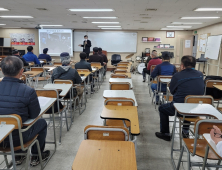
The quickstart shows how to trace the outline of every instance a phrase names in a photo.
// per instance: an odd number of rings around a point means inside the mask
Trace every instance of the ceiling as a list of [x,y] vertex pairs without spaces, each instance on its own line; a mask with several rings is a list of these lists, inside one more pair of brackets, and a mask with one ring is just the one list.
[[[35,18],[29,19],[0,19],[0,24],[7,24],[0,27],[12,27],[33,28],[39,24],[64,25],[62,28],[81,29],[99,29],[97,26],[101,24],[92,24],[92,21],[117,21],[121,23],[116,25],[121,25],[124,30],[159,30],[167,26],[172,25],[171,22],[203,22],[203,25],[195,25],[190,29],[186,30],[193,30],[217,23],[222,22],[222,17],[222,12],[198,12],[192,11],[196,8],[205,7],[222,7],[222,0],[1,0],[0,7],[10,9],[10,11],[4,11],[0,12],[0,15],[30,15]],[[113,12],[71,12],[66,9],[70,8],[110,8],[116,10]],[[208,20],[181,20],[180,17],[184,17],[187,16],[220,16],[221,18]],[[84,19],[81,17],[93,17],[93,16],[97,17],[114,16],[119,17],[116,19]],[[146,11],[147,8],[154,8],[158,11]],[[37,8],[45,8],[48,10],[44,11],[38,10]],[[103,25],[112,25],[110,24],[102,24]],[[149,18],[142,18],[144,17],[151,17]],[[146,23],[140,23],[142,22],[148,22]]]

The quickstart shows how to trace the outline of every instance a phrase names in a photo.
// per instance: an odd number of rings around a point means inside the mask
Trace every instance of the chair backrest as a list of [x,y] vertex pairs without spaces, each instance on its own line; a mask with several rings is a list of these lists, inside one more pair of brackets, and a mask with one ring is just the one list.
[[185,97],[185,101],[183,102],[188,103],[201,103],[214,105],[213,102],[214,104],[214,100],[212,96],[208,95],[189,95]]
[[77,69],[77,72],[91,72],[87,69]]
[[32,67],[31,66],[30,71],[40,71],[44,72],[44,68],[42,67]]
[[0,124],[4,122],[6,124],[11,124],[15,125],[15,128],[13,129],[21,129],[23,127],[22,120],[20,116],[16,114],[13,114],[9,115],[0,115]]
[[22,74],[21,80],[25,82],[26,84],[26,78],[27,78],[25,74]]
[[118,62],[117,67],[128,67],[128,64],[119,63]]
[[62,66],[62,63],[60,62],[54,62],[54,66]]
[[57,90],[53,90],[41,89],[37,89],[35,90],[38,97],[45,97],[54,98],[58,98],[58,91]]
[[157,80],[158,80],[159,83],[160,81],[160,79],[172,79],[172,76],[166,75],[159,75]]
[[150,72],[151,74],[154,69],[155,69],[156,65],[152,65],[150,68]]
[[126,70],[114,70],[114,73],[126,73],[128,71]]
[[119,62],[122,64],[129,64],[131,62],[124,61]]
[[29,66],[34,66],[36,64],[33,62],[26,62],[29,63]]
[[53,83],[56,84],[73,84],[72,80],[67,80],[55,79]]
[[128,68],[129,67],[117,66],[117,69],[123,70],[127,70]]
[[131,86],[130,88],[130,83],[126,82],[111,82],[110,85],[110,90],[130,90]]
[[85,127],[84,132],[84,139],[95,140],[103,140],[120,141],[128,141],[129,139],[129,133],[128,129],[124,127],[112,126],[101,126],[89,125]]
[[121,61],[121,55],[117,54],[113,54],[111,58],[112,61]]
[[111,74],[111,78],[128,78],[128,76],[127,75],[119,74]]
[[129,98],[108,98],[104,101],[104,105],[109,105],[124,106],[135,106],[135,101],[133,99]]
[[222,85],[222,81],[218,80],[206,80],[205,85],[205,87],[212,88],[214,88],[214,85]]
[[101,66],[101,63],[99,62],[91,62],[91,66]]
[[45,59],[39,59],[39,61],[44,61],[44,63],[47,63],[47,60]]

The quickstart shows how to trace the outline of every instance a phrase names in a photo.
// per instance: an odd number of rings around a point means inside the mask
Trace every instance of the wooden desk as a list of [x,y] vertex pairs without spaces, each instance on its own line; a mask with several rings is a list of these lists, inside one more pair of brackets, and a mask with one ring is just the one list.
[[222,91],[222,85],[213,85],[214,87]]
[[102,113],[100,117],[103,119],[117,119],[126,120],[130,121],[131,125],[130,127],[130,131],[132,135],[139,135],[140,133],[139,122],[138,118],[138,114],[137,107],[135,106],[119,106],[111,105],[107,105],[105,106],[104,107]]
[[26,71],[28,72],[24,72],[24,74],[30,76],[31,77],[35,77],[44,72],[40,71]]
[[84,140],[81,144],[78,151],[72,166],[72,170],[137,170],[136,158],[134,144],[133,142],[125,141],[108,141],[102,140],[104,141],[96,140]]
[[120,82],[121,83],[129,83],[130,84],[130,88],[134,88],[133,87],[132,79],[124,78],[110,78],[109,81],[111,83],[115,82],[116,83]]
[[72,87],[72,84],[47,84],[42,88],[47,89],[51,89],[62,90],[62,91],[59,95],[59,96],[64,97],[65,97]]
[[131,79],[131,73],[116,73],[114,74],[119,74],[128,76],[129,79]]
[[134,100],[135,102],[135,106],[138,106],[135,96],[134,92],[132,91],[134,90],[104,90],[103,95],[104,98],[130,98]]
[[[55,103],[57,99],[55,98],[47,98],[50,100],[44,105],[40,105],[41,110],[37,118],[33,119],[29,119],[23,123],[24,126],[28,126],[32,124],[40,118],[43,114],[47,112],[49,108],[51,108],[54,103]],[[40,102],[40,98],[38,96],[38,98]]]
[[8,136],[9,136],[10,146],[11,153],[12,157],[13,169],[17,169],[16,168],[15,158],[14,151],[13,143],[12,134],[13,129],[14,131],[15,125],[11,125],[7,124],[4,125],[0,124],[0,143],[3,142],[4,139]]

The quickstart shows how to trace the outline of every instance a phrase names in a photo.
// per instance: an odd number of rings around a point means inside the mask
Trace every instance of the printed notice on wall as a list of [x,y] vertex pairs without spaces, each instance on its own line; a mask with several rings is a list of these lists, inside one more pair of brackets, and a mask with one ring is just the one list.
[[12,33],[10,34],[11,40],[11,44],[12,46],[21,45],[27,45],[25,46],[30,45],[35,45],[35,35],[33,34],[26,34],[16,33]]
[[191,44],[191,40],[185,40],[185,48],[190,48]]

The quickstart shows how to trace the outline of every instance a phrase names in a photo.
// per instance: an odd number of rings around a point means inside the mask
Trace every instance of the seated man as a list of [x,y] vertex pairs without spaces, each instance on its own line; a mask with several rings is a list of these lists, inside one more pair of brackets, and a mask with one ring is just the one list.
[[105,77],[107,66],[108,60],[106,55],[102,53],[102,49],[100,46],[98,49],[98,54],[103,57],[104,69],[105,69],[104,71],[104,75]]
[[102,66],[104,65],[103,61],[103,57],[101,57],[98,53],[98,49],[99,48],[95,47],[93,49],[94,54],[89,56],[89,63],[93,62],[97,62],[101,63],[101,67]]
[[[162,60],[158,58],[160,57],[157,56],[157,52],[155,51],[153,51],[151,55],[151,59],[152,58],[149,62],[147,68],[147,73],[150,74],[150,69],[152,65],[157,65],[162,63]],[[143,80],[144,78],[143,82],[147,81],[146,80],[146,75],[143,71]]]
[[20,54],[18,50],[16,49],[15,49],[12,51],[12,55],[17,57],[21,59],[23,63],[23,66],[29,66],[29,64],[23,59],[25,58],[20,57]]
[[[62,66],[60,66],[54,69],[51,78],[53,83],[55,79],[70,80],[72,80],[73,84],[81,84],[82,80],[78,73],[75,69],[71,68],[70,62],[71,64],[71,59],[69,53],[65,52],[64,52],[60,54],[61,62],[62,62]],[[74,98],[77,94],[81,100],[81,98],[83,93],[83,90],[80,88],[75,88],[73,92],[74,96]],[[69,98],[70,97],[70,93],[68,93],[65,97],[65,98]]]
[[[147,70],[147,66],[149,62],[152,58],[150,55],[147,59],[147,61],[145,63],[145,68],[144,68],[142,73],[143,77],[143,81],[144,79],[145,81],[142,82],[145,82],[147,80],[146,79],[146,74],[150,74],[150,70]],[[155,50],[153,50],[152,53],[154,52],[158,52]]]
[[[164,52],[162,56],[163,63],[156,66],[152,73],[151,72],[151,76],[153,79],[158,76],[161,75],[171,76],[176,73],[176,67],[174,65],[170,64],[170,54],[168,52]],[[152,91],[157,90],[157,84],[153,83],[151,86]],[[166,92],[166,84],[162,84],[161,89],[162,92]],[[156,102],[157,104],[159,100],[159,96],[157,94],[156,98]]]
[[217,153],[220,154],[218,155],[222,157],[222,140],[221,136],[222,138],[222,133],[220,129],[216,126],[213,126],[213,127],[210,132],[211,138],[215,143],[216,145]]
[[[17,115],[21,116],[22,122],[24,122],[28,119],[32,119],[37,118],[39,114],[41,109],[39,103],[36,93],[34,89],[24,84],[20,79],[22,75],[23,71],[23,62],[17,57],[13,56],[9,56],[2,60],[1,64],[2,71],[5,76],[0,84],[0,114],[3,115],[17,114]],[[32,139],[38,134],[37,138],[39,142],[43,160],[47,160],[50,155],[50,151],[43,152],[45,147],[45,143],[47,131],[47,122],[43,119],[38,119],[31,128],[21,134],[23,134],[23,142],[26,143]],[[14,130],[12,133],[13,137],[13,141],[14,147],[20,146],[20,140],[18,130]],[[34,166],[38,165],[40,162],[38,156],[32,156],[31,161],[31,165]],[[21,164],[25,158],[24,156],[15,156],[17,166]],[[0,145],[0,147],[8,147],[10,146],[8,137]],[[37,147],[35,144],[32,148],[32,154],[38,154]]]
[[[173,105],[175,103],[184,103],[184,100],[186,96],[191,95],[204,95],[204,85],[203,74],[199,71],[195,70],[196,63],[196,59],[192,56],[183,56],[181,60],[181,72],[175,73],[171,80],[170,87],[170,91],[173,96],[173,101],[170,103],[164,104],[159,107],[160,123],[160,132],[155,133],[157,137],[164,140],[168,141],[172,140],[169,134],[169,116],[174,116],[175,114],[175,109]],[[189,125],[185,125],[184,124],[182,134],[183,132],[183,137],[186,137],[189,133]],[[184,123],[190,123],[186,121],[185,121]],[[178,116],[182,116],[179,113]]]
[[[80,60],[81,58],[80,62],[76,63],[75,65],[75,69],[88,69],[91,73],[92,71],[91,64],[85,61],[85,60],[87,56],[88,55],[84,52],[83,52],[81,53],[80,54]],[[91,84],[91,93],[93,93],[93,84]],[[91,74],[90,76],[90,81],[91,83],[93,78]],[[88,79],[86,79],[86,84],[88,81]]]
[[33,54],[33,47],[32,46],[28,46],[27,49],[28,53],[27,51],[27,55],[26,53],[23,57],[27,62],[33,62],[37,65],[40,65],[40,62],[35,54]]
[[49,62],[52,60],[50,55],[47,54],[48,50],[48,48],[44,48],[46,49],[43,49],[43,54],[40,54],[38,58],[39,59],[46,59],[48,63]]

